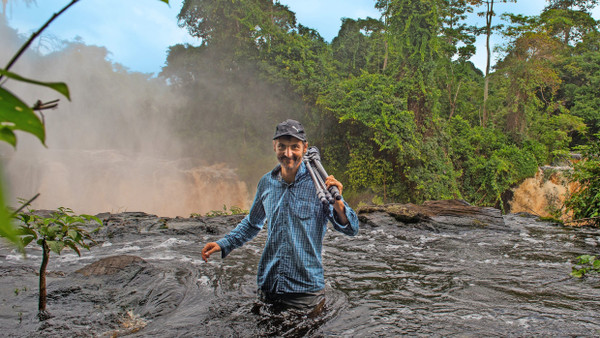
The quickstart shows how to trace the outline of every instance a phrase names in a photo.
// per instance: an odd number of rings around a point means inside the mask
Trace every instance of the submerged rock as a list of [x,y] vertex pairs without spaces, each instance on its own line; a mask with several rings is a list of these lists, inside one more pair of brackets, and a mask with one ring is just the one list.
[[136,263],[146,263],[143,259],[139,257],[130,255],[121,255],[117,256],[112,256],[104,258],[82,268],[75,272],[85,276],[98,275],[111,275],[116,273],[126,268],[130,265]]
[[359,220],[364,223],[374,226],[400,222],[400,225],[413,224],[434,230],[451,227],[486,228],[506,228],[500,209],[473,206],[462,200],[441,200],[439,201],[426,201],[421,205],[411,204],[389,204],[377,206],[371,206],[361,207],[357,209]]

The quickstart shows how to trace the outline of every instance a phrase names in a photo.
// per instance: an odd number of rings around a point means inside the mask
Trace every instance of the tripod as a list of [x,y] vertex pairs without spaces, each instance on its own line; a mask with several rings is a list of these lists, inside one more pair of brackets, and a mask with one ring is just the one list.
[[316,189],[318,198],[324,205],[333,204],[336,200],[340,200],[342,197],[337,186],[331,186],[328,190],[324,180],[329,176],[321,164],[320,159],[320,153],[317,147],[312,146],[308,148],[307,152],[304,156],[303,160],[312,179]]

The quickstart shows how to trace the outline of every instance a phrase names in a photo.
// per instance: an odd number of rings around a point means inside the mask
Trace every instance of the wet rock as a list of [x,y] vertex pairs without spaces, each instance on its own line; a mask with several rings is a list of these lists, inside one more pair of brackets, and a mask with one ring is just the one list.
[[102,214],[101,218],[104,226],[100,231],[100,235],[110,239],[130,235],[162,233],[175,235],[192,234],[207,234],[211,235],[220,234],[224,234],[237,225],[245,216],[245,214],[233,215],[227,215],[215,217],[196,217],[186,218],[178,217],[174,218],[162,217],[141,212],[127,212],[116,214]]
[[393,223],[392,219],[399,225],[404,225],[411,224],[426,228],[438,229],[445,228],[505,228],[504,220],[499,209],[487,207],[479,207],[471,205],[465,201],[461,200],[441,200],[439,201],[429,201],[425,202],[421,205],[411,204],[389,204],[378,206],[371,206],[361,207],[357,209],[358,216],[361,222],[374,226]]
[[132,264],[137,263],[146,262],[141,258],[136,256],[128,255],[121,255],[115,256],[107,257],[88,265],[83,268],[76,271],[76,272],[85,276],[98,275],[111,275],[116,273],[124,269]]

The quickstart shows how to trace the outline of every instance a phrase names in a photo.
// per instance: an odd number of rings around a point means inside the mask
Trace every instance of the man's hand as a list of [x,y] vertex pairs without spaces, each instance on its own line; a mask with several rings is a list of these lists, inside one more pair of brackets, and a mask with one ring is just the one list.
[[337,186],[338,189],[341,196],[343,190],[343,186],[341,182],[340,182],[332,175],[331,175],[326,178],[325,183],[328,189],[329,188],[332,186]]
[[202,250],[202,259],[207,263],[209,256],[216,252],[220,252],[221,250],[220,246],[215,242],[210,242],[205,245],[205,246]]
[[[349,223],[349,221],[346,216],[345,211],[345,206],[342,200],[336,200],[333,205],[335,211],[337,215],[338,219],[343,226]],[[342,183],[335,179],[335,178],[332,174],[326,178],[325,183],[328,188],[335,185],[338,189],[341,196],[343,189]]]

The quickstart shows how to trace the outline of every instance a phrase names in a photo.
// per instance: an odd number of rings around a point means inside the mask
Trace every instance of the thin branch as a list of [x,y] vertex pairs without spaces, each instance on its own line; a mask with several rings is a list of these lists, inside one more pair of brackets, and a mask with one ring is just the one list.
[[[19,50],[13,57],[9,62],[5,68],[7,72],[25,51],[30,45],[42,32],[44,30],[49,26],[51,22],[55,19],[70,7],[80,0],[73,0],[61,10],[53,15],[39,30],[32,34],[32,35],[29,39]],[[2,77],[0,74],[0,80]]]
[[38,193],[28,201],[25,203],[18,209],[11,214],[10,218],[14,218],[17,214],[30,204],[37,198],[40,196],[40,193]]

